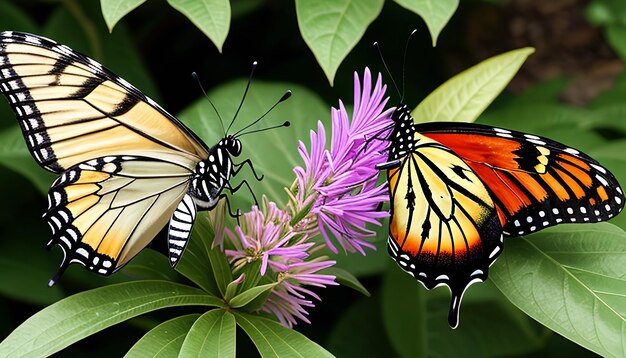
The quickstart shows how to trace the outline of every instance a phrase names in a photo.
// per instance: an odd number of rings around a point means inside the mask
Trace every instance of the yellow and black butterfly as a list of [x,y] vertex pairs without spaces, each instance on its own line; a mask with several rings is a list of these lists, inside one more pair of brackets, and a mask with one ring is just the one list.
[[615,177],[595,160],[577,150],[543,137],[482,125],[466,123],[436,123],[415,124],[406,105],[401,105],[392,113],[393,127],[388,138],[390,142],[388,161],[378,166],[388,170],[391,202],[390,234],[388,240],[388,251],[399,266],[430,289],[442,285],[448,286],[452,296],[448,320],[451,327],[458,327],[460,305],[464,292],[472,283],[485,281],[490,267],[503,250],[502,238],[524,235],[561,223],[584,223],[608,220],[624,208],[624,195]]
[[[98,274],[109,275],[122,267],[147,245],[168,224],[169,264],[176,265],[188,241],[197,210],[211,210],[224,195],[222,190],[237,191],[245,182],[234,188],[228,182],[246,164],[255,172],[249,159],[235,165],[230,158],[241,155],[242,145],[236,135],[227,135],[214,146],[210,148],[182,123],[133,86],[92,59],[54,41],[32,34],[8,31],[0,33],[0,88],[16,115],[30,153],[43,168],[58,175],[48,194],[48,208],[44,216],[54,235],[47,246],[60,245],[64,255],[59,271],[50,281],[51,286],[71,263],[79,263]],[[289,90],[281,100],[289,97]]]

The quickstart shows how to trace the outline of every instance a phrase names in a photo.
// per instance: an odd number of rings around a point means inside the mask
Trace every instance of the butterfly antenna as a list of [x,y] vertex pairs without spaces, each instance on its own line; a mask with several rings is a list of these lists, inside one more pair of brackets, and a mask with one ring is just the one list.
[[238,115],[247,95],[251,82],[254,72],[259,62],[255,61],[254,61],[252,65],[252,69],[251,69],[247,84],[242,98],[236,111],[226,131],[226,133],[228,132],[235,121]]
[[223,121],[217,109],[213,103],[210,99],[202,85],[200,80],[196,72],[192,72],[192,78],[194,78],[197,82],[202,92],[205,96],[205,97],[208,101],[214,110],[216,114],[219,119],[222,129],[224,133],[224,137],[226,134],[226,130],[225,130]]
[[398,87],[386,63],[379,45],[378,42],[374,42],[373,45],[377,50],[380,58],[386,71],[391,79],[392,82],[395,88],[398,93],[399,97],[403,98],[403,96]]
[[403,103],[405,92],[405,85],[406,59],[409,45],[410,41],[415,33],[417,32],[417,29],[414,29],[410,34],[407,39],[405,46],[403,57],[402,68],[402,93],[400,103]]
[[288,127],[290,126],[290,122],[289,121],[285,121],[285,122],[279,125],[277,125],[260,129],[253,130],[248,132],[242,133],[238,135],[237,136],[237,137],[241,137],[241,136],[253,133],[269,130],[282,127]]
[[[251,127],[257,123],[261,120],[268,114],[279,104],[290,98],[292,94],[291,90],[287,90],[279,100],[273,105],[261,116],[256,120],[250,124],[241,129],[234,134],[234,136],[236,136],[240,133]],[[272,128],[281,127],[285,125],[278,125],[280,126],[270,127]],[[252,132],[248,132],[245,134],[254,133]],[[253,132],[257,132],[259,130],[257,130]],[[263,130],[270,129],[268,128],[267,128]],[[284,122],[287,123],[289,122]]]

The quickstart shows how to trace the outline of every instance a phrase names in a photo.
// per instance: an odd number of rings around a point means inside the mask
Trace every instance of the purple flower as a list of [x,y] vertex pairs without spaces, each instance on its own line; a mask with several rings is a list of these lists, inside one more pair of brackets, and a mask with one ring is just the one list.
[[261,275],[265,275],[269,265],[275,273],[285,270],[289,263],[299,261],[309,256],[307,252],[315,243],[304,243],[304,238],[292,241],[297,236],[297,232],[293,230],[289,224],[290,218],[288,214],[277,208],[276,204],[263,197],[263,211],[254,205],[251,211],[244,214],[240,220],[241,224],[235,227],[234,232],[227,228],[224,231],[235,248],[224,250],[232,265],[235,272],[247,264],[257,260],[261,260]]
[[375,166],[385,161],[388,142],[384,140],[393,123],[390,117],[392,109],[384,110],[387,100],[384,96],[386,88],[382,83],[380,74],[373,88],[370,71],[366,69],[364,74],[362,91],[358,74],[355,73],[355,105],[351,119],[342,102],[339,102],[339,109],[332,108],[332,133],[330,149],[326,148],[325,127],[318,121],[318,133],[311,131],[311,151],[307,151],[302,141],[298,147],[306,168],[296,167],[294,171],[297,177],[295,185],[292,189],[291,208],[294,216],[306,216],[300,213],[313,214],[317,222],[317,228],[324,238],[327,245],[334,253],[338,252],[331,235],[344,250],[351,252],[357,251],[365,255],[364,247],[375,248],[365,238],[373,236],[374,232],[365,228],[366,223],[380,225],[379,220],[386,217],[389,213],[377,211],[377,207],[388,198],[386,184],[376,186],[378,171]]
[[[301,141],[298,149],[304,161],[304,167],[295,167],[296,180],[287,191],[290,201],[285,210],[280,210],[275,204],[264,197],[261,209],[255,206],[240,218],[240,224],[233,229],[223,229],[227,241],[219,230],[224,222],[214,224],[216,231],[215,245],[226,247],[225,253],[235,272],[254,262],[261,262],[260,272],[264,279],[276,282],[260,310],[275,315],[284,326],[291,327],[301,321],[309,323],[307,309],[314,306],[314,301],[321,298],[310,288],[336,285],[335,276],[319,272],[336,264],[325,256],[320,256],[320,250],[326,246],[336,253],[338,243],[345,251],[365,253],[364,247],[375,248],[365,240],[375,234],[366,228],[366,224],[380,225],[379,220],[389,215],[378,210],[378,206],[388,199],[386,184],[376,185],[378,174],[376,165],[385,161],[388,143],[385,139],[393,123],[390,117],[392,109],[384,111],[387,100],[384,96],[386,88],[382,83],[380,74],[373,87],[370,71],[366,69],[363,78],[363,89],[359,77],[355,72],[355,105],[351,118],[340,100],[338,109],[331,109],[332,131],[329,147],[326,140],[326,131],[322,123],[318,121],[317,130],[310,133],[310,151]],[[323,241],[313,239],[320,234],[324,237]]]
[[304,307],[314,307],[314,303],[307,296],[313,297],[317,300],[321,300],[319,296],[309,289],[305,288],[304,285],[322,287],[329,285],[337,285],[334,276],[321,274],[316,272],[334,265],[336,261],[326,261],[321,258],[316,260],[291,264],[287,269],[278,276],[279,283],[273,289],[261,309],[262,311],[274,314],[282,324],[290,328],[297,323],[297,319],[305,322],[310,323],[307,317],[308,313]]

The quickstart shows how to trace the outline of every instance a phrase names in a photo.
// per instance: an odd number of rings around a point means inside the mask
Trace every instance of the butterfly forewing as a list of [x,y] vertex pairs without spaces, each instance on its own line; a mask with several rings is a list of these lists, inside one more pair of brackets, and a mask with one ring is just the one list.
[[503,224],[505,235],[510,236],[524,235],[560,223],[582,223],[608,220],[622,210],[624,203],[624,195],[615,177],[595,160],[579,151],[543,137],[507,130],[474,124],[447,123],[421,124],[416,127],[420,133],[441,143],[455,152],[473,169],[491,192]]
[[192,132],[126,81],[118,77],[98,63],[54,41],[32,35],[14,32],[1,32],[0,37],[0,88],[8,100],[18,119],[30,152],[41,166],[58,174],[74,165],[95,158],[111,155],[128,155],[145,156],[183,163],[192,170],[196,163],[207,156],[207,148]]

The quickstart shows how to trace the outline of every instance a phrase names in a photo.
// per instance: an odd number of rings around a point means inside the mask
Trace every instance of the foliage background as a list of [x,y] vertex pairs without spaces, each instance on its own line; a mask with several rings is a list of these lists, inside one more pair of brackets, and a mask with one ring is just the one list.
[[[396,80],[400,81],[401,58],[408,33],[418,30],[407,52],[406,97],[413,106],[449,77],[488,57],[526,45],[537,48],[504,94],[480,117],[479,121],[547,136],[584,150],[608,166],[625,184],[626,116],[626,78],[622,75],[626,53],[626,6],[611,0],[497,1],[463,0],[433,49],[428,29],[420,17],[395,2],[386,1],[380,13],[332,77],[322,69],[300,33],[296,13],[297,1],[233,0],[231,26],[221,52],[192,22],[162,1],[147,1],[108,32],[97,1],[0,1],[0,30],[22,30],[49,36],[95,58],[162,104],[170,113],[188,115],[201,94],[189,73],[198,72],[216,105],[226,113],[239,101],[244,79],[253,60],[260,62],[252,89],[268,90],[278,98],[285,87],[294,89],[294,97],[278,115],[297,122],[301,134],[314,127],[318,119],[328,120],[330,104],[336,106],[337,98],[352,103],[352,72],[367,66],[378,72],[383,70],[372,43],[378,40]],[[357,275],[371,293],[371,298],[344,287],[328,288],[320,292],[323,300],[311,313],[312,325],[298,325],[297,329],[338,356],[426,355],[505,356],[593,356],[590,352],[535,322],[510,303],[490,281],[472,288],[465,297],[460,329],[451,332],[445,321],[449,295],[443,288],[429,293],[397,269],[384,250],[385,229],[380,231],[378,251],[365,257],[339,256],[340,266]],[[50,234],[39,216],[46,207],[44,195],[52,177],[29,175],[36,166],[30,157],[18,158],[11,149],[24,144],[13,142],[16,125],[8,106],[0,104],[0,193],[0,248],[0,337],[6,337],[15,327],[43,307],[69,295],[137,275],[142,269],[139,264],[109,279],[102,279],[78,267],[71,267],[62,281],[51,289],[44,285],[58,266],[59,252],[46,253],[43,246]],[[196,311],[177,308],[145,315],[96,334],[61,352],[59,356],[82,355],[107,356],[124,353],[148,330],[164,320]],[[256,354],[252,344],[239,331],[237,353],[243,356]],[[285,156],[297,159],[295,133],[286,134]],[[271,180],[268,164],[261,158],[254,161]],[[276,155],[276,149],[254,148],[256,152]],[[625,229],[625,215],[612,222]],[[247,111],[247,120],[261,112]],[[399,99],[390,87],[392,102]],[[216,121],[212,114],[206,114],[207,121]],[[208,144],[216,139],[206,136]]]

